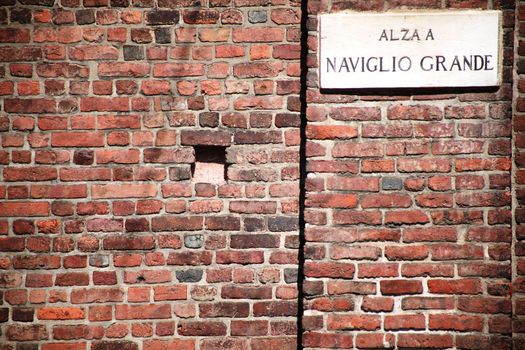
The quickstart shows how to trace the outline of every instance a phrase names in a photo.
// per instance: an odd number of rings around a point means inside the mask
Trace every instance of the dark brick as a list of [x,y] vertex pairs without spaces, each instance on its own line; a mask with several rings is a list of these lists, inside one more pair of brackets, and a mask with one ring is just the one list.
[[248,12],[248,19],[250,23],[265,23],[267,20],[267,13],[266,11],[256,10],[252,10]]
[[[8,16],[7,11],[6,9],[0,9],[0,23],[3,24],[7,24],[8,21],[7,20]],[[1,74],[0,76],[4,77],[4,74]]]
[[143,218],[129,218],[131,219],[127,219],[125,223],[125,227],[127,232],[145,232],[149,231],[149,223],[147,219]]
[[124,60],[129,61],[136,60],[140,60],[144,59],[144,50],[143,46],[135,45],[124,45],[123,49],[124,59]]
[[217,23],[220,15],[218,11],[214,10],[205,9],[203,10],[188,10],[184,12],[183,17],[185,23],[190,24],[213,24]]
[[209,127],[214,128],[218,126],[219,124],[219,113],[215,112],[203,112],[199,114],[199,122],[200,126],[205,127]]
[[384,190],[401,190],[403,187],[403,183],[402,179],[398,178],[388,177],[383,177],[381,181],[383,191]]
[[55,4],[55,0],[19,0],[20,3],[24,5],[28,5],[45,6],[52,6]]
[[525,72],[525,60],[521,59],[522,60],[518,60],[517,65],[517,70],[518,74],[524,74]]
[[199,282],[202,278],[203,274],[203,270],[190,269],[189,270],[177,271],[176,272],[176,276],[180,283],[181,282]]
[[158,0],[158,6],[161,7],[171,8],[190,7],[197,7],[204,6],[205,2],[202,0]]
[[94,11],[91,9],[83,9],[81,10],[77,10],[75,14],[76,19],[76,23],[79,25],[87,24],[91,24],[95,22],[95,18]]
[[38,350],[39,346],[38,344],[32,343],[20,343],[16,345],[16,350]]
[[296,231],[298,228],[298,219],[295,217],[271,217],[269,218],[268,219],[268,229],[273,232],[288,231]]
[[319,295],[323,293],[323,282],[321,281],[305,281],[303,287],[304,294],[308,296],[312,296]]
[[244,227],[245,231],[250,232],[260,231],[264,230],[265,226],[265,224],[264,219],[260,218],[259,218],[248,217],[244,219]]
[[8,321],[9,319],[9,309],[7,308],[0,308],[0,323],[3,323]]
[[288,268],[284,269],[284,278],[286,283],[296,283],[298,280],[298,269],[292,268]]
[[34,309],[32,308],[13,308],[12,313],[12,319],[13,321],[26,322],[33,322],[34,318]]
[[178,181],[181,180],[186,180],[191,178],[191,168],[188,166],[180,166],[176,167],[170,167],[169,172],[170,180]]
[[92,150],[78,150],[74,152],[74,156],[73,159],[75,164],[80,165],[92,165],[94,161],[94,151]]
[[242,234],[240,235],[232,235],[230,244],[231,248],[238,249],[263,248],[277,248],[279,245],[279,237],[275,235],[263,234]]
[[129,0],[110,0],[110,3],[111,7],[128,7],[129,5]]
[[32,19],[31,10],[29,9],[12,9],[10,13],[10,18],[11,22],[15,22],[23,24],[27,24],[31,23],[31,17]]
[[301,122],[301,118],[299,114],[295,113],[277,113],[275,119],[275,125],[280,128],[283,127],[299,127]]
[[175,10],[157,10],[153,11],[146,11],[146,23],[150,25],[164,25],[177,24],[179,20],[180,14],[179,16],[179,11]]
[[138,350],[138,346],[136,343],[129,341],[102,341],[98,342],[94,342],[91,347],[91,350]]
[[171,43],[171,28],[156,28],[154,31],[155,36],[155,40],[157,44],[166,44]]
[[[145,8],[149,8],[154,7],[154,0],[132,0],[133,6]],[[168,1],[173,1],[171,0],[170,0]]]
[[15,220],[13,223],[13,232],[16,234],[30,234],[34,233],[34,229],[35,229],[33,221],[22,219],[18,219],[20,220]]

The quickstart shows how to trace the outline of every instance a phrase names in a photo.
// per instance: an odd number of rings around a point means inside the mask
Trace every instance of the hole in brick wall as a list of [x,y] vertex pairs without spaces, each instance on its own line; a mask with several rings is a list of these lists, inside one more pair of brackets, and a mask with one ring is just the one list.
[[226,148],[227,147],[207,146],[194,146],[196,160],[192,167],[192,177],[194,182],[218,184],[224,184],[227,180]]

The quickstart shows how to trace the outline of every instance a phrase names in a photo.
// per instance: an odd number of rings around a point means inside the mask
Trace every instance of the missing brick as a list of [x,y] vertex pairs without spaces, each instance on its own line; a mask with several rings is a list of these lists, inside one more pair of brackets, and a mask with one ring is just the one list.
[[224,184],[227,180],[226,147],[214,146],[194,146],[196,160],[192,167],[192,179],[196,183]]

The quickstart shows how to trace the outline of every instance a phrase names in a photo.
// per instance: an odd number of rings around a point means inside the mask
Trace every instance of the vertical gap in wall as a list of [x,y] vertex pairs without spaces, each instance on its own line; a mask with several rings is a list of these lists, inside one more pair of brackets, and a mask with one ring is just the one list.
[[304,274],[305,254],[305,218],[306,178],[307,174],[306,165],[306,133],[307,119],[306,115],[307,109],[307,87],[308,65],[307,61],[308,55],[308,5],[307,0],[301,0],[300,41],[301,48],[300,57],[300,148],[300,156],[299,165],[300,169],[299,190],[299,233],[298,268],[298,277],[297,281],[298,293],[298,299],[297,303],[298,307],[297,320],[297,350],[303,350],[302,341],[303,337],[304,295],[303,288],[305,276]]
[[519,205],[517,200],[516,187],[516,175],[517,167],[515,161],[517,151],[515,145],[516,132],[515,127],[516,118],[515,116],[517,99],[519,96],[518,84],[520,79],[518,72],[518,56],[520,56],[518,52],[520,39],[520,13],[521,11],[520,2],[516,2],[514,6],[514,14],[515,24],[513,29],[514,39],[513,54],[512,85],[512,96],[511,119],[512,130],[511,135],[511,178],[511,228],[512,235],[511,246],[511,279],[510,283],[511,321],[511,335],[512,349],[517,348],[519,343],[516,340],[516,334],[520,331],[515,329],[518,322],[518,316],[516,312],[515,301],[516,298],[513,292],[513,283],[518,276],[517,267],[518,257],[514,253],[516,248],[517,240],[516,234],[517,226],[515,211]]

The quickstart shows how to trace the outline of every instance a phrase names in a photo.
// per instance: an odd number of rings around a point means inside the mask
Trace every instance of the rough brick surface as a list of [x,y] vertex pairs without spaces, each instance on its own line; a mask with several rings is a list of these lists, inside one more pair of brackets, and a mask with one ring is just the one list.
[[[513,5],[499,2],[385,1],[309,1],[309,66],[307,100],[307,155],[304,301],[305,305],[303,344],[305,349],[398,349],[511,349],[512,341],[510,282],[511,278],[511,130],[514,15]],[[505,50],[504,84],[497,89],[454,91],[324,91],[317,88],[317,48],[316,13],[345,10],[380,10],[406,8],[435,8],[458,7],[503,9]],[[515,297],[516,310],[520,310],[520,299]],[[515,326],[515,333],[524,332]]]
[[[0,2],[0,180],[0,349],[84,350],[231,349],[296,348],[298,294],[296,279],[286,277],[298,270],[298,147],[298,123],[279,123],[281,116],[300,121],[294,102],[298,99],[299,22],[286,19],[300,12],[299,3],[292,1],[253,2],[235,1],[20,0]],[[211,184],[192,177],[196,162],[207,171],[214,171]],[[251,11],[258,11],[257,21],[248,21]]]
[[[524,185],[523,177],[525,166],[523,159],[523,151],[525,147],[524,138],[523,117],[523,95],[524,91],[523,68],[523,57],[525,53],[522,48],[524,44],[523,39],[524,34],[523,30],[523,26],[525,22],[525,5],[520,1],[516,11],[516,25],[515,46],[517,50],[515,57],[515,70],[513,124],[513,142],[512,146],[513,154],[513,174],[512,183],[513,191],[512,195],[513,199],[513,215],[511,216],[513,229],[513,248],[512,255],[513,259],[512,274],[512,304],[513,318],[512,322],[513,344],[515,349],[520,349],[525,347],[525,319],[524,315],[525,295],[525,290],[523,286],[525,271],[523,268],[525,265],[525,252],[523,248],[525,240],[524,229],[524,208],[525,204],[523,195]],[[484,308],[482,305],[465,305],[465,307]]]
[[[525,3],[502,0],[308,0],[307,4],[291,0],[0,0],[0,350],[165,350],[424,349],[525,349],[525,251],[524,168],[524,50]],[[439,8],[503,10],[504,65],[503,82],[500,88],[417,91],[320,91],[316,82],[317,13]],[[308,8],[307,42],[301,43],[301,4]],[[305,176],[305,203],[300,203],[299,176]],[[307,71],[301,72],[301,49],[308,49]],[[306,77],[305,106],[301,106],[301,74]],[[305,227],[299,227],[299,208],[304,208]],[[306,158],[300,159],[301,141],[305,143]],[[305,262],[298,259],[303,242]],[[307,123],[302,141],[301,118]]]

